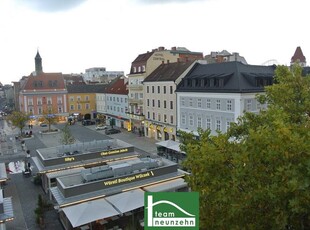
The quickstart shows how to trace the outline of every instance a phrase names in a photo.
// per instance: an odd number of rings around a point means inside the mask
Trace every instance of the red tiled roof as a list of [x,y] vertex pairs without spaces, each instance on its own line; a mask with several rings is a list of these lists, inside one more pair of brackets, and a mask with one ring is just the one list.
[[120,78],[116,80],[116,81],[109,85],[109,87],[107,89],[106,93],[113,94],[115,94],[128,95],[127,82],[126,84],[123,78]]
[[23,88],[23,90],[38,90],[61,89],[65,89],[65,85],[64,80],[62,73],[41,73],[37,75],[35,75],[31,74],[28,78],[28,79],[26,83]]
[[298,46],[295,51],[294,55],[292,56],[291,60],[292,64],[294,62],[300,61],[298,62],[306,62],[306,60],[305,56],[304,56],[300,46]]

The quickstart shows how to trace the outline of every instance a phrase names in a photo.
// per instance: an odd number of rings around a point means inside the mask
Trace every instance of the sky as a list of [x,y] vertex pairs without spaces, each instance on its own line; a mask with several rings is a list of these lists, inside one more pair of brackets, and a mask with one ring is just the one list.
[[231,53],[236,52],[243,56],[249,64],[260,65],[269,60],[275,59],[280,64],[288,65],[297,47],[300,46],[304,55],[310,59],[310,33],[307,32],[310,20],[308,14],[310,4],[309,0],[136,0],[10,0],[0,2],[0,63],[1,69],[0,80],[1,84],[10,84],[15,81],[19,81],[22,76],[28,76],[35,68],[34,59],[38,49],[41,56],[44,72],[60,72],[64,74],[77,73],[84,73],[86,68],[99,67],[105,67],[107,71],[124,71],[126,76],[129,72],[131,64],[138,55],[158,47],[163,46],[168,49],[172,47],[185,47],[191,51],[200,52],[206,55],[213,51],[219,51],[226,50]]

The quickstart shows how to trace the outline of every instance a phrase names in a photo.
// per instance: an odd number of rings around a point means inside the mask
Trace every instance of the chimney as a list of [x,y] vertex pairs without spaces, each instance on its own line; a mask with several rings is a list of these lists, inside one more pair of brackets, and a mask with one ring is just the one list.
[[158,48],[159,51],[163,51],[164,49],[164,47],[162,46]]
[[174,46],[175,47],[171,47],[172,52],[173,51],[176,51],[176,47]]

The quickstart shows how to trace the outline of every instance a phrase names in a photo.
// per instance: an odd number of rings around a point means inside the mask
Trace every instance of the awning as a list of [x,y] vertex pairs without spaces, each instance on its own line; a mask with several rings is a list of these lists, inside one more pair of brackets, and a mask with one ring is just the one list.
[[148,192],[157,192],[174,191],[180,188],[187,187],[187,183],[185,182],[183,178],[179,178],[174,180],[169,181],[154,185],[144,187],[143,189]]
[[169,140],[164,141],[158,142],[155,144],[166,148],[169,149],[179,152],[186,153],[180,150],[180,143],[175,141]]
[[65,214],[70,222],[73,228],[83,225],[87,224],[94,221],[106,218],[120,214],[117,210],[113,208],[113,206],[104,199],[97,199],[99,200],[95,200],[67,207],[66,207],[62,209]]
[[125,213],[144,206],[144,191],[140,189],[136,189],[126,192],[125,192],[111,196],[105,198],[105,199],[118,209],[120,212]]

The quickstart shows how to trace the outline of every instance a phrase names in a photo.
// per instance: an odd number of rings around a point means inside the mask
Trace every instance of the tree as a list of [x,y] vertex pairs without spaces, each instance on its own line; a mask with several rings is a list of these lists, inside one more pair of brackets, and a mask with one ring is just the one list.
[[43,112],[42,120],[48,124],[48,130],[50,133],[51,129],[51,125],[56,123],[57,119],[58,119],[56,115],[53,113],[52,109],[48,109],[48,110]]
[[62,130],[62,134],[60,142],[62,143],[60,144],[66,145],[73,144],[75,142],[75,138],[73,137],[69,128],[68,124],[66,124]]
[[278,66],[275,72],[275,83],[271,86],[266,87],[266,94],[259,97],[260,102],[268,102],[268,108],[258,114],[247,113],[231,126],[230,130],[226,133],[220,133],[216,136],[211,136],[209,131],[198,130],[200,140],[195,140],[192,134],[181,134],[183,145],[181,149],[187,153],[187,158],[183,165],[192,173],[186,178],[192,190],[200,192],[200,229],[310,229],[310,130],[310,76],[303,77],[301,67],[295,66],[291,69],[284,66]]
[[7,119],[10,121],[11,121],[12,125],[13,125],[19,128],[20,130],[20,135],[22,135],[23,128],[27,125],[26,124],[29,120],[29,114],[25,113],[26,112],[17,111],[13,111],[12,114],[9,115]]

